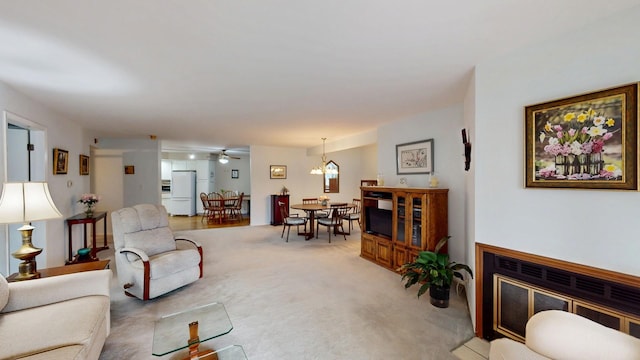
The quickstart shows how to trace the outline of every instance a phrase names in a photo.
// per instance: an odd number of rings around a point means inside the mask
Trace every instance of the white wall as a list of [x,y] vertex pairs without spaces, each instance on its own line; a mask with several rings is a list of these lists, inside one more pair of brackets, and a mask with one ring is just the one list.
[[[124,139],[100,138],[92,149],[93,166],[92,175],[94,182],[92,191],[101,196],[101,200],[96,206],[96,210],[109,212],[122,208],[142,203],[161,204],[161,186],[160,174],[161,154],[159,141],[151,139]],[[124,166],[134,165],[134,174],[124,174]],[[107,226],[107,231],[111,234],[111,227]]]
[[[120,174],[123,174],[123,195],[124,197],[123,206],[128,207],[144,203],[161,205],[160,169],[159,151],[128,151],[123,154],[123,166],[134,166],[134,174],[124,174],[124,167],[120,169]],[[116,209],[107,209],[110,210],[118,210]]]
[[396,145],[416,141],[428,139],[434,139],[434,168],[440,182],[439,187],[449,189],[448,197],[449,203],[448,213],[449,225],[449,253],[454,261],[467,263],[466,258],[467,247],[465,240],[465,178],[463,150],[463,145],[461,141],[461,130],[463,126],[463,105],[458,105],[403,119],[378,128],[378,157],[379,169],[384,175],[386,186],[396,186],[399,182],[400,177],[406,177],[409,187],[428,187],[429,175],[424,174],[406,175],[397,175],[396,166]]
[[640,275],[638,234],[640,230],[640,193],[632,192],[597,190],[524,189],[524,106],[634,82],[640,80],[640,44],[637,40],[640,32],[640,6],[614,17],[600,21],[580,30],[478,65],[475,76],[475,204],[469,203],[475,216],[475,241],[634,275]]
[[[215,191],[220,191],[220,189],[242,192],[246,194],[250,194],[251,190],[250,161],[250,156],[245,155],[237,156],[241,159],[231,159],[230,157],[228,164],[222,164],[216,160],[215,163]],[[238,179],[232,179],[231,174],[233,169],[237,169],[239,174]]]
[[[321,176],[308,174],[311,168],[321,163],[321,156],[316,155],[308,156],[306,148],[295,148],[256,146],[251,146],[251,225],[260,225],[269,224],[271,219],[270,200],[270,194],[279,194],[283,186],[288,187],[291,203],[300,203],[303,197],[315,197],[323,195]],[[359,187],[361,179],[376,171],[376,145],[368,145],[367,146],[327,153],[327,160],[334,160],[340,167],[340,192],[335,194],[327,194],[332,201],[341,201],[350,202],[355,197],[360,197]],[[270,179],[270,165],[287,165],[287,179]]]

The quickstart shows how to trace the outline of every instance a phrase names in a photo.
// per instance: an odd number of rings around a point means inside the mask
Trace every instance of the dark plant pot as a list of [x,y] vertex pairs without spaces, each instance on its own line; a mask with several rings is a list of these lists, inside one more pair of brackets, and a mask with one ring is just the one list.
[[430,299],[431,304],[437,307],[442,308],[447,308],[449,305],[450,290],[450,286],[441,286],[431,285],[429,289]]

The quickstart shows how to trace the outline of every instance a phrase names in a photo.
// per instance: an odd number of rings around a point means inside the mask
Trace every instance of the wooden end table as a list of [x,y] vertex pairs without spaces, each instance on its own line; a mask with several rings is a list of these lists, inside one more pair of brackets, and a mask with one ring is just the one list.
[[[110,260],[100,260],[96,261],[75,264],[56,267],[42,269],[37,272],[41,273],[39,278],[41,278],[64,275],[74,273],[87,271],[100,270],[108,269]],[[18,273],[14,273],[5,279],[9,282],[18,281],[14,279],[18,276]]]
[[[87,248],[87,224],[92,224],[92,245],[90,255],[90,261],[97,261],[98,259],[95,253],[109,248],[107,245],[107,221],[106,212],[94,212],[92,216],[88,216],[84,213],[75,215],[72,217],[66,219],[68,227],[68,238],[69,244],[68,254],[69,256],[67,264],[74,264],[72,234],[72,226],[76,224],[83,224],[84,230],[84,248]],[[102,219],[104,220],[104,232],[103,247],[97,247],[96,240],[96,223]]]

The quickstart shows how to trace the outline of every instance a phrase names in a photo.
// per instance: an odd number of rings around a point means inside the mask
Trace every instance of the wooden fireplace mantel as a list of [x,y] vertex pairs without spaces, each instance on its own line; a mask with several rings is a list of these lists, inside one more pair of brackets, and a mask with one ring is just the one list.
[[485,297],[483,283],[485,272],[483,261],[485,254],[489,254],[511,258],[553,268],[583,275],[635,288],[640,288],[640,277],[585,265],[574,263],[537,255],[480,243],[476,243],[476,335],[482,338],[484,337],[483,320],[484,306],[492,306],[492,304],[484,304]]

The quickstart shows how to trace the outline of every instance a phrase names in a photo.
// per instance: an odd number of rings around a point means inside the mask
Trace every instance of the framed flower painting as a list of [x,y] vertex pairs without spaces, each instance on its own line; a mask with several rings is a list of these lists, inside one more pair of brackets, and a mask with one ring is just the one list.
[[634,190],[638,190],[637,168],[638,164],[638,141],[637,137],[638,125],[638,82],[627,85],[525,107],[525,154],[526,160],[525,187]]

